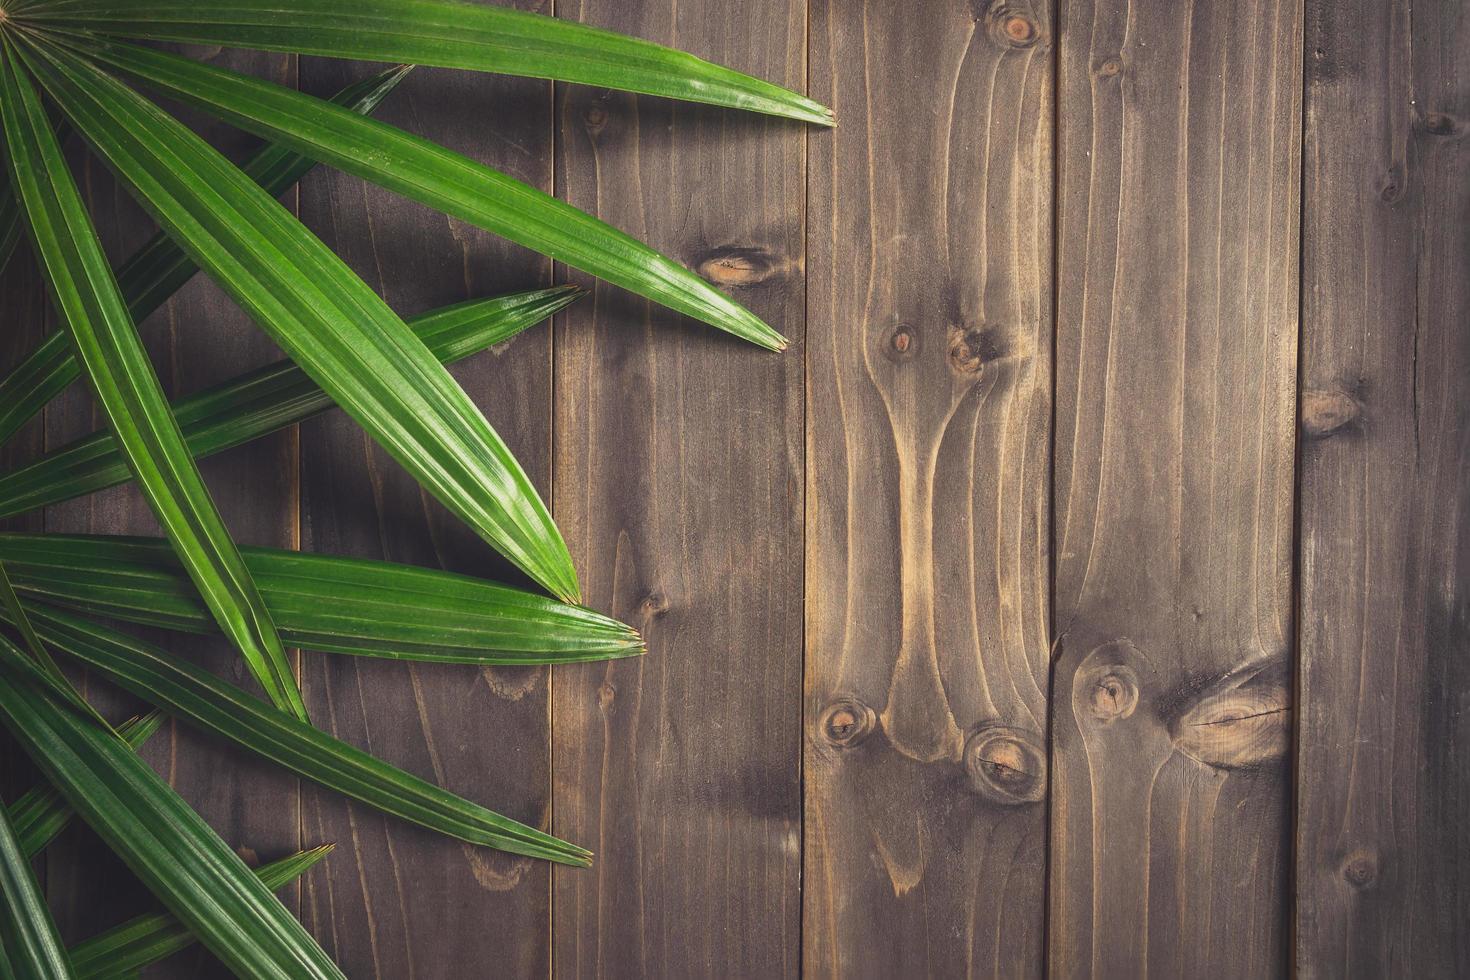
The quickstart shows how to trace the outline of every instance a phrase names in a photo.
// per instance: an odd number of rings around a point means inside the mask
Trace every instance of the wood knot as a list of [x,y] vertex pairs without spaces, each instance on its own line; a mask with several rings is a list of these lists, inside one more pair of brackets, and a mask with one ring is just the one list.
[[1000,45],[1015,48],[1029,48],[1037,43],[1041,35],[1040,26],[1028,11],[1015,9],[1004,4],[994,4],[986,9],[985,18],[990,35]]
[[669,599],[661,590],[655,589],[646,594],[640,601],[638,605],[638,613],[646,618],[658,618],[667,613],[671,606]]
[[986,364],[1004,357],[1006,352],[1001,333],[996,327],[983,326],[969,329],[952,328],[949,335],[948,358],[951,369],[958,375],[974,375],[979,373]]
[[1099,665],[1087,670],[1079,680],[1082,684],[1087,709],[1093,718],[1106,723],[1127,718],[1133,714],[1137,707],[1139,699],[1139,683],[1136,672],[1129,666],[1123,664]]
[[844,696],[837,699],[825,708],[819,719],[819,728],[825,740],[835,748],[850,748],[864,740],[876,727],[876,715],[870,707],[857,698]]
[[1454,117],[1448,114],[1439,112],[1429,112],[1424,115],[1424,129],[1428,134],[1436,136],[1456,136],[1457,126]]
[[1406,190],[1406,180],[1404,179],[1403,168],[1395,164],[1380,180],[1378,190],[1380,199],[1387,204],[1395,204],[1404,197]]
[[1357,849],[1348,854],[1341,866],[1341,874],[1345,881],[1357,890],[1369,890],[1376,884],[1379,876],[1379,861],[1376,853],[1370,849]]
[[1045,755],[1036,736],[1024,731],[996,726],[988,726],[976,730],[966,742],[963,758],[971,789],[994,802],[1010,805],[1037,802],[1046,794],[1046,768]]
[[1291,705],[1290,680],[1283,661],[1228,675],[1181,715],[1174,726],[1173,737],[1177,749],[1200,763],[1221,769],[1237,769],[1257,766],[1284,758],[1289,750],[1291,733]]
[[1301,426],[1304,434],[1309,438],[1324,438],[1355,421],[1361,413],[1361,407],[1357,401],[1345,392],[1335,389],[1307,389],[1301,395]]
[[791,266],[790,262],[767,249],[757,246],[724,246],[712,250],[695,264],[697,273],[714,284],[730,288],[752,286],[785,274]]
[[1120,58],[1115,56],[1106,59],[1099,64],[1094,72],[1100,77],[1107,78],[1118,76],[1122,71],[1122,62]]
[[887,359],[896,363],[911,361],[918,353],[920,345],[918,334],[910,324],[898,323],[888,333],[882,347],[882,352]]
[[597,687],[597,703],[600,710],[605,713],[610,710],[615,700],[616,692],[615,686],[610,682],[605,682]]
[[603,129],[608,120],[608,114],[604,105],[599,102],[594,102],[585,107],[582,113],[582,120],[588,131],[595,133]]

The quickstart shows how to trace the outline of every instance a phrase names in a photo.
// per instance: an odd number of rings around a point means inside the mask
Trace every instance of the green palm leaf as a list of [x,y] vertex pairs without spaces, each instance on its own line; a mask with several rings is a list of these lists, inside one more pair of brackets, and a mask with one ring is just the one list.
[[41,896],[26,854],[21,847],[8,817],[0,807],[0,945],[14,975],[21,978],[66,978],[72,975],[70,964],[44,900]]
[[[29,857],[35,857],[68,825],[74,815],[74,811],[55,787],[43,782],[20,796],[7,809],[22,851]],[[159,729],[164,717],[159,711],[153,711],[141,717],[135,717],[117,726],[116,732],[129,747],[136,751]]]
[[37,635],[16,594],[4,563],[0,560],[0,607],[21,636],[26,648],[53,688],[77,707],[104,727],[108,727],[106,722],[85,700],[62,673],[47,649]]
[[235,125],[513,241],[769,349],[783,349],[787,341],[763,321],[682,266],[616,229],[556,198],[436,144],[389,125],[360,116],[283,86],[151,49],[119,44],[87,44],[82,50],[124,70],[170,96],[198,106]]
[[[124,980],[145,967],[193,945],[196,940],[190,929],[171,914],[160,912],[140,916],[74,945],[68,950],[75,976],[80,980]],[[328,855],[335,845],[327,844],[261,866],[254,873],[269,890],[277,891],[298,878]]]
[[60,311],[96,395],[141,490],[214,615],[272,699],[280,707],[305,718],[305,708],[278,636],[189,454],[118,289],[36,91],[20,65],[16,47],[6,35],[0,55],[0,109],[8,142],[11,176],[30,225]]
[[50,782],[176,917],[237,974],[250,977],[339,978],[341,973],[291,913],[187,804],[137,755],[123,743],[62,706],[42,687],[35,668],[14,646],[0,636],[0,718]]
[[[633,628],[592,611],[519,590],[452,573],[385,562],[249,547],[241,552],[286,642],[312,650],[394,659],[488,665],[518,665],[598,660],[642,654],[642,640]],[[0,534],[0,554],[11,568],[18,591],[28,597],[110,618],[188,632],[208,632],[214,625],[165,542],[148,538],[15,534]]]
[[[331,399],[294,364],[283,360],[173,403],[172,408],[190,452],[198,459],[256,438],[332,407]],[[440,362],[451,363],[508,339],[577,300],[581,292],[577,287],[559,287],[449,306],[407,321]],[[82,438],[0,478],[0,517],[11,516],[127,481],[130,475],[110,433],[100,432]]]
[[[0,443],[4,442],[76,378],[79,371],[65,330],[52,333],[0,383]],[[199,270],[185,252],[163,233],[157,234],[117,270],[118,285],[135,321],[140,321],[154,311]],[[251,157],[240,169],[273,196],[281,195],[315,165],[315,161],[270,144]],[[359,113],[371,113],[407,74],[410,68],[400,65],[342,89],[331,101]],[[7,188],[0,190],[0,246],[3,246],[6,201],[15,204]],[[0,183],[8,182],[0,173]]]
[[579,591],[567,548],[532,484],[491,427],[443,367],[383,301],[286,210],[192,132],[96,67],[49,45],[29,63],[79,131],[161,223],[326,392],[446,506],[551,593],[574,601]]
[[36,606],[32,611],[39,633],[58,648],[92,667],[119,686],[192,725],[225,738],[327,788],[359,800],[382,811],[469,842],[576,866],[588,866],[591,853],[543,832],[490,811],[401,770],[269,707],[211,674],[125,634],[59,611]]
[[181,0],[119,3],[114,0],[30,0],[17,5],[17,22],[109,33],[144,39],[181,41],[375,61],[397,61],[551,79],[757,111],[830,126],[832,112],[799,94],[665,47],[580,24],[491,5],[435,0],[296,0],[288,5],[276,0],[231,0],[226,4],[203,4]]

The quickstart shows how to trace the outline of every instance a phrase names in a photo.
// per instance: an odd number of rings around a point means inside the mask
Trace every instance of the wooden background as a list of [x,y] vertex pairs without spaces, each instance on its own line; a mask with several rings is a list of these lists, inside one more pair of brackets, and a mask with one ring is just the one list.
[[[699,269],[793,339],[785,355],[766,354],[605,286],[557,320],[455,369],[555,508],[591,604],[644,630],[646,659],[555,670],[480,670],[300,654],[303,685],[316,722],[398,764],[597,851],[596,868],[577,872],[456,844],[342,801],[172,726],[147,755],[230,841],[261,860],[327,840],[339,848],[289,899],[351,977],[639,976],[1470,976],[1470,8],[1452,0],[559,0],[525,6],[655,39],[807,92],[837,110],[836,131],[583,88],[424,70],[395,93],[380,115],[553,192]],[[506,570],[343,418],[334,414],[207,462],[205,474],[240,540],[504,575]],[[350,178],[317,171],[286,200],[402,313],[569,278],[566,270]],[[268,341],[207,282],[195,281],[145,326],[165,386],[185,393],[276,357]],[[43,880],[68,936],[81,937],[147,901],[83,828],[47,852]],[[19,521],[29,529],[157,533],[135,492],[118,489]],[[0,284],[0,345],[11,362],[52,326],[28,256]],[[195,48],[193,53],[324,94],[366,71],[360,65]],[[78,163],[109,249],[122,259],[152,231],[95,162]],[[97,426],[88,398],[72,391],[3,454],[12,463]],[[185,649],[238,676],[227,650],[190,640]],[[160,972],[191,977],[216,969],[194,952]]]

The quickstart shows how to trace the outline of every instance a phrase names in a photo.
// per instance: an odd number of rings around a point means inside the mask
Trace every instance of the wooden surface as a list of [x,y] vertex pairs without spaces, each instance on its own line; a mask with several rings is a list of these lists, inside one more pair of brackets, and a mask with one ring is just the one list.
[[1319,4],[1308,8],[1303,254],[1300,709],[1297,854],[1298,929],[1294,958],[1302,977],[1466,976],[1470,970],[1470,645],[1470,287],[1470,16],[1451,5]]
[[[807,92],[838,110],[836,131],[588,88],[419,69],[379,115],[542,187],[651,243],[727,289],[793,340],[785,354],[767,354],[338,173],[314,172],[285,200],[401,313],[561,280],[596,287],[564,315],[454,369],[554,507],[590,605],[636,624],[650,642],[645,659],[547,670],[478,670],[301,653],[303,689],[318,724],[400,766],[597,851],[593,870],[563,870],[442,839],[321,791],[172,725],[144,753],[252,861],[329,840],[339,849],[286,897],[352,978],[789,976],[1454,977],[1470,974],[1470,16],[1462,3],[1149,0],[525,0],[525,7],[658,40]],[[210,460],[204,474],[241,541],[416,563],[517,580],[338,413]],[[212,284],[196,280],[142,327],[166,388],[186,393],[279,355]],[[84,936],[149,901],[84,828],[73,828],[39,864],[66,935]],[[0,364],[10,364],[52,327],[28,254],[0,277]],[[156,533],[137,493],[120,488],[9,523],[33,529]],[[72,148],[109,255],[124,259],[153,229],[97,164]],[[370,69],[340,62],[192,48],[192,53],[325,95]],[[0,453],[7,467],[99,424],[86,394],[73,390]],[[174,647],[245,683],[224,645],[177,636]],[[195,951],[154,973],[214,976],[220,969]],[[33,777],[7,744],[2,786],[9,799]],[[234,155],[253,144],[206,125]],[[98,690],[111,711],[135,706]]]
[[824,0],[813,6],[812,95],[837,110],[839,129],[813,138],[808,280],[806,814],[804,963],[810,975],[941,976],[1037,973],[1043,954],[1048,653],[1048,432],[1051,409],[1051,16],[1043,3],[979,15],[964,4],[938,4],[923,18],[900,4]]
[[1296,360],[1301,20],[1292,0],[1245,5],[1169,0],[1096,0],[1066,5],[1061,24],[1056,363],[1053,752],[1048,949],[1053,976],[1264,976],[1285,964],[1290,777],[1281,763],[1290,746],[1291,578]]

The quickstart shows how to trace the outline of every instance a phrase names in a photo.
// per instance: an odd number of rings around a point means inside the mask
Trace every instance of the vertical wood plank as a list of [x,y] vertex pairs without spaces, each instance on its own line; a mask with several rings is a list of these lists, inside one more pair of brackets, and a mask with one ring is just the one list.
[[1054,623],[1058,644],[1052,696],[1053,752],[1048,944],[1050,973],[1058,977],[1271,976],[1284,970],[1288,890],[1291,598],[1302,32],[1298,0],[1221,4],[1167,0],[1068,0],[1061,9]]
[[1301,644],[1297,859],[1297,966],[1300,977],[1470,976],[1470,607],[1470,238],[1470,17],[1455,4],[1337,3],[1307,3],[1301,529]]
[[[310,842],[336,841],[340,848],[306,884],[304,919],[349,977],[452,978],[491,972],[512,976],[544,975],[549,967],[549,870],[540,862],[454,841],[307,785],[304,789],[305,835]],[[546,670],[401,663],[306,653],[306,696],[316,724],[419,776],[531,825],[548,825],[549,790]],[[548,285],[551,263],[446,217],[345,175],[319,170],[302,184],[302,218],[403,316],[459,301]],[[388,559],[527,584],[482,541],[435,502],[352,422],[337,412],[302,426],[302,523],[305,550]],[[551,182],[550,85],[544,82],[418,68],[387,100],[376,116],[545,189]],[[451,370],[507,443],[543,495],[550,493],[551,328],[545,324]],[[302,88],[323,96],[366,73],[367,65],[312,60],[302,63]]]
[[[283,856],[299,846],[299,797],[294,776],[170,720],[142,753],[216,830],[251,863]],[[199,275],[140,326],[161,382],[172,397],[185,395],[281,357],[279,350],[207,277]],[[238,543],[294,548],[297,524],[296,434],[290,429],[201,462],[201,471],[212,496]],[[71,940],[112,925],[155,903],[88,829],[78,822],[47,853],[46,888],[64,935]],[[86,155],[75,171],[115,267],[153,234],[156,228],[95,157]],[[121,486],[46,509],[47,531],[155,535],[162,533],[140,493],[132,486]],[[85,382],[79,382],[47,409],[46,444],[50,449],[107,424],[95,409]],[[256,685],[233,648],[225,640],[155,633],[149,636],[249,689]],[[190,55],[290,85],[296,81],[294,57],[194,47]],[[212,143],[239,161],[259,143],[201,115],[183,113]],[[170,960],[158,974],[185,977],[228,975],[221,965],[197,948]],[[137,700],[91,684],[88,696],[117,716],[142,710]],[[282,896],[295,908],[294,890]]]
[[[569,87],[559,91],[558,189],[567,200],[667,252],[732,293],[793,340],[785,354],[769,354],[605,285],[563,318],[557,342],[556,515],[578,565],[587,602],[641,628],[650,648],[642,660],[559,668],[552,679],[556,831],[598,852],[593,870],[554,872],[554,970],[558,976],[794,976],[799,968],[802,404],[804,129],[796,124],[720,109]],[[557,14],[669,44],[799,90],[804,87],[805,8],[801,0],[755,0],[740,4],[654,0],[563,0]]]
[[812,96],[834,106],[840,128],[812,143],[807,441],[808,480],[805,965],[810,976],[1036,976],[1041,972],[1043,947],[1048,638],[1053,26],[1050,5],[1040,0],[996,3],[932,0],[917,4],[820,0],[813,5]]

